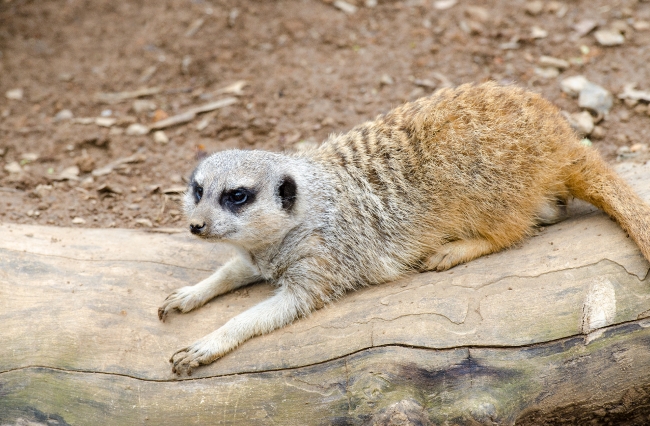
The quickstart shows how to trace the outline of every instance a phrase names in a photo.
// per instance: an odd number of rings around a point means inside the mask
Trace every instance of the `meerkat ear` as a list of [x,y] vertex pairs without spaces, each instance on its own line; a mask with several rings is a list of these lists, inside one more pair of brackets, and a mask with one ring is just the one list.
[[291,211],[296,200],[297,186],[294,180],[291,176],[284,176],[280,185],[278,189],[278,194],[280,198],[282,207],[284,210]]

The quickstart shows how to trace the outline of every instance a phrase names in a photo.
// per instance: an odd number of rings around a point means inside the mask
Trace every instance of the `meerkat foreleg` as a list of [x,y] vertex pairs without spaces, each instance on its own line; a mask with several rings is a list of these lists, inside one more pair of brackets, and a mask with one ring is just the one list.
[[444,271],[461,263],[464,263],[484,255],[492,253],[501,249],[491,242],[485,239],[477,238],[478,239],[458,240],[447,243],[443,245],[432,255],[425,261],[422,270],[431,270]]
[[203,364],[208,364],[223,356],[245,341],[257,335],[261,335],[282,327],[290,323],[300,315],[311,311],[313,304],[309,303],[310,298],[303,294],[299,294],[284,285],[274,296],[262,302],[250,309],[234,317],[217,330],[205,336],[191,345],[181,349],[174,353],[169,361],[173,363],[172,371],[177,374],[184,372],[190,375],[192,369]]
[[204,305],[208,301],[215,297],[235,289],[254,282],[261,279],[258,268],[253,264],[247,256],[240,254],[225,264],[209,277],[194,285],[180,288],[169,295],[158,310],[159,320],[164,321],[167,315],[170,311],[175,310],[185,313]]

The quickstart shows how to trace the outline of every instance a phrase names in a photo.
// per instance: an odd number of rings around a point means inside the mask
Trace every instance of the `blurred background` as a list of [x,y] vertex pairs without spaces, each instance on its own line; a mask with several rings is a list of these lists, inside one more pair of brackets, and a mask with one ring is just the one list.
[[587,144],[592,144],[611,162],[648,160],[650,123],[650,2],[635,0],[526,1],[522,0],[345,0],[291,0],[287,1],[181,0],[142,1],[128,0],[0,0],[0,221],[63,226],[177,228],[182,224],[178,202],[186,178],[202,155],[227,148],[294,150],[317,144],[331,133],[342,132],[395,106],[447,86],[490,80],[526,87],[541,94],[560,107]]

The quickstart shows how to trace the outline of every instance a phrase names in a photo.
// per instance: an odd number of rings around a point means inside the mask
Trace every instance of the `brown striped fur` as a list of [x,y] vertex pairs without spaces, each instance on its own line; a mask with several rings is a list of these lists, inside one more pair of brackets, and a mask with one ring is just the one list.
[[[212,155],[196,168],[185,202],[187,217],[203,239],[228,242],[239,248],[241,255],[196,286],[185,287],[170,295],[158,312],[162,320],[171,309],[186,312],[202,305],[213,297],[262,278],[274,282],[279,290],[271,299],[232,319],[221,328],[171,357],[176,373],[216,360],[250,337],[281,327],[353,289],[395,279],[411,271],[441,270],[508,247],[528,236],[537,224],[555,221],[570,196],[589,201],[615,218],[639,246],[646,258],[650,259],[650,208],[591,149],[582,145],[556,107],[536,94],[517,88],[487,83],[440,90],[431,96],[401,106],[342,135],[332,135],[315,150],[294,154],[281,154],[258,151],[226,151]],[[223,206],[224,195],[237,188],[248,188],[255,199],[234,212]],[[288,176],[295,184],[296,194],[290,203],[281,197]],[[192,191],[200,185],[204,196],[198,203]]]

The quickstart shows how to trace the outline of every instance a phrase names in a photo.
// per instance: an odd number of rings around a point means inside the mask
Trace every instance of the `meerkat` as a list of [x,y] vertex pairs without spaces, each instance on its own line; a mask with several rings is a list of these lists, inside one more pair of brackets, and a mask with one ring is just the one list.
[[274,296],[229,320],[220,328],[172,355],[173,372],[191,374],[192,369],[220,358],[250,338],[284,326],[352,290],[393,280],[415,271],[439,271],[509,247],[530,235],[538,224],[556,221],[570,196],[588,201],[612,216],[635,241],[646,258],[650,260],[650,208],[607,166],[595,150],[583,145],[557,108],[540,96],[516,87],[486,83],[478,85],[467,84],[407,103],[344,134],[333,135],[313,150],[288,154],[237,150],[218,152],[203,160],[192,174],[183,202],[191,233],[207,241],[231,243],[239,254],[202,282],[173,292],[158,310],[160,321],[171,311],[189,312],[219,295],[257,281],[266,280],[278,287]]

